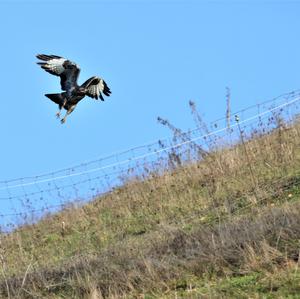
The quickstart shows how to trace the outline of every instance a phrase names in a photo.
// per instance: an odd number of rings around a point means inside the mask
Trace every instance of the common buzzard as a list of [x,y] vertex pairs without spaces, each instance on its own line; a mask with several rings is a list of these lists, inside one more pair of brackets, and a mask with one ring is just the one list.
[[54,102],[59,105],[59,110],[56,115],[59,119],[61,110],[63,108],[67,111],[65,115],[61,120],[61,123],[65,123],[67,116],[74,111],[77,104],[86,96],[88,96],[97,100],[100,98],[103,102],[104,100],[102,93],[107,96],[110,96],[111,92],[105,81],[101,78],[96,76],[91,77],[81,85],[76,84],[80,71],[79,66],[73,62],[62,57],[54,55],[39,54],[36,57],[43,62],[36,62],[43,69],[53,75],[61,77],[60,78],[61,89],[65,92],[53,94],[46,94],[44,95]]

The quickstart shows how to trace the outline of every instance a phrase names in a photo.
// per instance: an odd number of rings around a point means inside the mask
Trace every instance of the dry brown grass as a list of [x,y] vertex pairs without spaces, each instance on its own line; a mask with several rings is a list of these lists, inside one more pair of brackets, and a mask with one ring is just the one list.
[[[163,173],[152,171],[143,176],[127,179],[124,185],[80,208],[69,208],[59,213],[47,217],[35,224],[22,227],[10,234],[1,236],[2,281],[0,287],[0,293],[3,298],[82,298],[86,296],[117,298],[131,296],[135,298],[146,294],[159,297],[164,292],[171,292],[195,278],[244,275],[257,271],[271,271],[277,267],[285,267],[289,262],[297,263],[299,254],[300,224],[300,206],[298,202],[300,193],[300,124],[287,125],[275,117],[271,120],[277,127],[271,130],[260,129],[247,134],[240,131],[243,141],[231,147],[214,147],[217,141],[210,139],[209,153],[192,144],[192,152],[198,151],[201,159],[187,162],[177,150],[169,158],[173,166]],[[177,139],[190,137],[180,135],[176,130]],[[200,117],[197,122],[202,125]]]

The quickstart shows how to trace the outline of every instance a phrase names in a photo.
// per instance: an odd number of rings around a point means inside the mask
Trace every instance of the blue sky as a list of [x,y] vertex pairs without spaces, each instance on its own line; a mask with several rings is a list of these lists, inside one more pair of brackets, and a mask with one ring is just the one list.
[[[166,118],[182,129],[194,128],[194,124],[188,108],[188,100],[194,100],[207,122],[225,115],[225,87],[230,86],[232,95],[232,109],[236,110],[292,90],[299,88],[300,48],[299,34],[300,30],[300,2],[276,1],[81,1],[0,1],[0,20],[1,108],[0,126],[1,134],[0,180],[38,174],[70,166],[169,135],[169,131],[156,122],[157,115]],[[62,126],[55,118],[57,107],[45,97],[45,93],[60,92],[59,80],[40,69],[35,63],[37,53],[54,54],[69,58],[81,66],[80,83],[95,75],[103,77],[111,89],[112,95],[103,102],[85,98]]]

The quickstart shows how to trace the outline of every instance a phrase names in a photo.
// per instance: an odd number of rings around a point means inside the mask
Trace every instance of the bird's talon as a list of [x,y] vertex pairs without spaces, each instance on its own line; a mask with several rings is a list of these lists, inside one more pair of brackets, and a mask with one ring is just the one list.
[[64,124],[66,120],[64,118],[62,119],[61,120],[61,124]]
[[56,114],[56,118],[60,118],[60,112],[57,112]]

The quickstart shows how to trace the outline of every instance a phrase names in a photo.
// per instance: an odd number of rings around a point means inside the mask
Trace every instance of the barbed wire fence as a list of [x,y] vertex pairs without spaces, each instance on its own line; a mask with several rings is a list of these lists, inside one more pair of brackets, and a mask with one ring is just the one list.
[[262,135],[276,128],[276,124],[281,120],[287,125],[295,120],[300,114],[300,90],[289,92],[275,98],[230,114],[230,118],[224,117],[216,120],[205,127],[199,126],[187,132],[180,132],[172,137],[158,140],[120,152],[71,167],[43,174],[2,181],[0,181],[0,200],[1,204],[0,225],[3,231],[10,230],[21,224],[34,222],[49,213],[55,212],[70,206],[79,206],[112,191],[131,179],[145,179],[150,173],[155,172],[161,173],[182,164],[200,160],[209,152],[225,147],[229,147],[239,142],[241,130],[246,139],[256,132]]

